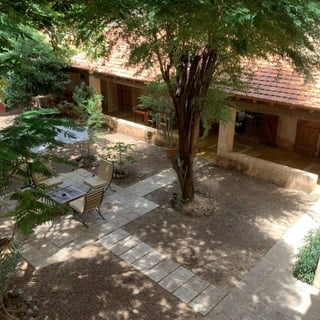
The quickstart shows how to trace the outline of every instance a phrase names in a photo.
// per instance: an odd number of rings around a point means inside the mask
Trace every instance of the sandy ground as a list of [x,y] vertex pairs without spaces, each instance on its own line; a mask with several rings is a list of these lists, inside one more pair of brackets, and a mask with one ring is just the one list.
[[[210,282],[227,291],[237,284],[258,261],[282,236],[316,199],[311,195],[290,191],[234,171],[223,169],[211,164],[203,162],[203,166],[195,170],[196,188],[196,199],[189,211],[194,212],[196,217],[189,216],[176,206],[172,196],[180,191],[176,182],[149,194],[145,197],[159,204],[158,208],[123,227],[127,231]],[[43,319],[48,314],[48,320],[67,319],[97,320],[102,319],[199,319],[203,318],[151,280],[96,243],[76,252],[69,261],[49,266],[36,272],[29,264],[23,263],[21,269],[14,282],[14,286],[31,293],[40,309],[34,319]],[[166,158],[161,148],[141,142],[119,134],[109,134],[100,130],[91,142],[91,152],[103,156],[106,152],[106,146],[118,141],[133,143],[137,152],[133,154],[139,161],[134,164],[128,164],[126,168],[128,175],[125,179],[117,179],[112,182],[125,187],[170,167],[170,163]],[[83,145],[76,144],[59,149],[57,153],[68,158],[77,158],[85,149]],[[56,172],[71,169],[54,163]],[[87,168],[95,172],[97,163],[93,163]],[[4,121],[5,117],[1,115],[0,122]]]

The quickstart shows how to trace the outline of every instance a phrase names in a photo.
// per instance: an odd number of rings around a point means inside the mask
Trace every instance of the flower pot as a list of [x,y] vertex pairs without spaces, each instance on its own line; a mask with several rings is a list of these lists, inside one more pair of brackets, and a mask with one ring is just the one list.
[[178,152],[178,148],[176,147],[172,147],[170,148],[165,148],[166,155],[168,159],[173,159],[177,157]]
[[4,103],[0,103],[0,113],[5,113],[6,111],[5,104]]
[[125,170],[121,169],[115,169],[113,174],[113,178],[117,179],[121,179],[125,178],[128,174]]

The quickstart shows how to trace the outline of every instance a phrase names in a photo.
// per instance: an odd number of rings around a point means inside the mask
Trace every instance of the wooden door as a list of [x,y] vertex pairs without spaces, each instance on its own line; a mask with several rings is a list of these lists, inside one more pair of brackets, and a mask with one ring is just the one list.
[[260,139],[261,143],[263,143],[272,147],[276,147],[276,141],[279,117],[274,115],[270,115],[264,114],[263,115],[261,126]]
[[320,130],[320,122],[300,120],[298,120],[297,130],[295,144],[295,150],[310,156],[316,156]]
[[132,92],[131,87],[123,85],[118,85],[118,96],[119,106],[121,111],[129,111],[131,112],[133,107],[132,100]]
[[107,81],[105,80],[101,80],[101,95],[103,96],[102,105],[102,110],[104,114],[105,112],[105,115],[108,111],[108,105],[107,88]]

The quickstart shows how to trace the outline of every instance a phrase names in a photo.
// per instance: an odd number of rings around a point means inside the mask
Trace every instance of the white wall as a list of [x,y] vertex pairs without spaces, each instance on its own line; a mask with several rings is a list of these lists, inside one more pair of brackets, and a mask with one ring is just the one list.
[[283,116],[280,116],[279,119],[278,123],[277,138],[276,143],[277,147],[278,147],[285,150],[294,150],[297,126],[297,119]]

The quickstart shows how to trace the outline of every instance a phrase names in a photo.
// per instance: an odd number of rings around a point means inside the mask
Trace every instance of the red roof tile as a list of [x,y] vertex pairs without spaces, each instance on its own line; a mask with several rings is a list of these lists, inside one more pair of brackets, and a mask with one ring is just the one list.
[[255,61],[254,72],[254,76],[251,78],[247,76],[243,76],[242,79],[248,86],[245,91],[233,90],[231,91],[238,97],[251,99],[259,101],[265,101],[277,104],[282,104],[294,106],[298,106],[308,108],[320,108],[320,74],[313,74],[314,80],[306,84],[304,76],[297,73],[288,64],[274,65],[267,61],[263,60]]
[[[284,63],[280,66],[281,70],[279,68],[279,64],[273,66],[270,62],[264,61],[258,61],[254,64],[245,62],[255,72],[253,77],[245,76],[242,77],[243,82],[247,83],[248,87],[245,91],[237,90],[231,90],[233,94],[237,97],[253,100],[300,107],[320,109],[320,73],[314,75],[314,82],[306,84],[303,76],[295,72],[289,65]],[[129,55],[129,45],[122,41],[113,47],[108,58],[91,61],[82,53],[73,57],[73,66],[80,68],[89,68],[97,72],[111,76],[125,78],[125,79],[143,81],[153,81],[160,76],[159,70],[155,67],[148,69],[142,69],[136,66],[130,66],[127,64]]]

